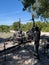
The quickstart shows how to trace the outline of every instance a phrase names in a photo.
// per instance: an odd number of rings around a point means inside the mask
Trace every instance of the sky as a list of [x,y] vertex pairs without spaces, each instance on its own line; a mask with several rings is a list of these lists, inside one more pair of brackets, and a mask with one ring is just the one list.
[[27,20],[31,18],[30,12],[29,14],[26,10],[25,12],[22,10],[23,6],[21,2],[17,0],[0,0],[0,25],[11,25],[13,22],[18,21],[19,21],[19,18],[21,18],[22,23],[27,23],[23,20]]
[[25,12],[21,9],[23,9],[23,6],[21,2],[17,0],[0,0],[0,25],[12,25],[13,22],[18,21],[19,21],[19,17],[21,19],[21,23],[25,23],[28,21],[25,22],[25,20],[27,20],[31,19],[31,14],[29,12],[25,11]]

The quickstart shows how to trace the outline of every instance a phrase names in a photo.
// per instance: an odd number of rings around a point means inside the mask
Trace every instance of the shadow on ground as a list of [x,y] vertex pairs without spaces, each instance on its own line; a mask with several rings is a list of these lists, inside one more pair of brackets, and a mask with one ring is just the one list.
[[41,39],[46,39],[49,43],[49,36],[43,35],[42,34]]
[[6,42],[5,41],[5,39],[4,38],[0,38],[0,43]]
[[[10,52],[9,54],[6,55],[6,61],[4,61],[4,58],[2,58],[2,61],[0,61],[0,65],[49,65],[49,55],[43,53],[43,47],[42,47],[39,49],[39,57],[40,57],[40,60],[39,59],[36,59],[35,51],[34,51],[34,46],[33,45],[26,45],[24,46],[22,45],[17,48],[17,49],[14,50],[13,52]],[[44,36],[41,36],[42,40],[43,38],[47,39],[48,42],[49,42],[49,37],[44,35]],[[1,59],[0,60],[1,60]]]
[[[14,51],[9,54],[7,54],[6,59],[7,64],[5,65],[27,65],[25,64],[30,65],[32,62],[32,58],[34,61],[33,57],[34,57],[32,54],[33,50],[33,46],[29,45],[24,46],[22,47],[23,46],[19,46],[19,48],[18,48]],[[2,63],[1,63],[0,65],[2,65]],[[4,58],[3,61],[2,62],[4,61]]]
[[[40,60],[35,58],[37,57],[33,54],[36,53],[34,51],[34,47],[31,45],[27,45],[23,46],[18,46],[20,47],[14,50],[14,51],[9,54],[6,55],[6,61],[4,61],[4,57],[2,62],[0,62],[0,65],[46,65],[47,64],[48,65],[49,65],[48,62],[49,64],[49,57],[47,60],[47,56],[45,56],[42,52],[40,48],[39,50],[39,54]],[[45,64],[44,64],[44,63],[45,63]]]

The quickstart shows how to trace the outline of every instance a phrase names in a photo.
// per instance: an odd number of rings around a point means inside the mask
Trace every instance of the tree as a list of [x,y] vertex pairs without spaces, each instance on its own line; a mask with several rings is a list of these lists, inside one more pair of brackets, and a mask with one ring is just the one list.
[[26,32],[27,30],[32,28],[32,22],[27,22],[26,25],[25,29],[26,27]]
[[0,32],[9,32],[9,26],[5,25],[0,25]]
[[49,0],[38,0],[38,1],[40,4],[40,6],[37,13],[39,14],[37,15],[41,15],[44,19],[47,19],[49,16]]
[[19,22],[14,22],[12,26],[10,27],[14,30],[18,30],[19,28]]
[[31,11],[33,23],[33,26],[35,26],[34,15],[32,13],[32,7],[35,2],[35,0],[23,0],[21,1],[23,5],[24,6],[23,11],[28,10],[30,13]]
[[34,27],[35,25],[35,23],[34,18],[37,17],[41,16],[42,17],[45,19],[47,19],[49,16],[49,0],[21,0],[21,1],[23,5],[24,6],[23,11],[27,10],[27,11],[31,12],[32,16],[33,24]]

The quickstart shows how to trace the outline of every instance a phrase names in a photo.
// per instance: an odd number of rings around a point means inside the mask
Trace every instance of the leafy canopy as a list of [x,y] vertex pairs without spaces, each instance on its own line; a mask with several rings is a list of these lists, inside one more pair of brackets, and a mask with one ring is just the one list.
[[27,10],[32,13],[33,17],[38,16],[40,16],[44,18],[49,18],[49,0],[21,0],[22,3],[24,7],[23,8],[24,11]]

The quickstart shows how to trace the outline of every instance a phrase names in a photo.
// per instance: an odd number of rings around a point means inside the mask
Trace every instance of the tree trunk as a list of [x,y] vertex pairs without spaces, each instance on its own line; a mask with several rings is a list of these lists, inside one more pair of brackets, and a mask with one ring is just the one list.
[[33,26],[34,28],[35,26],[35,22],[33,17],[32,16]]

